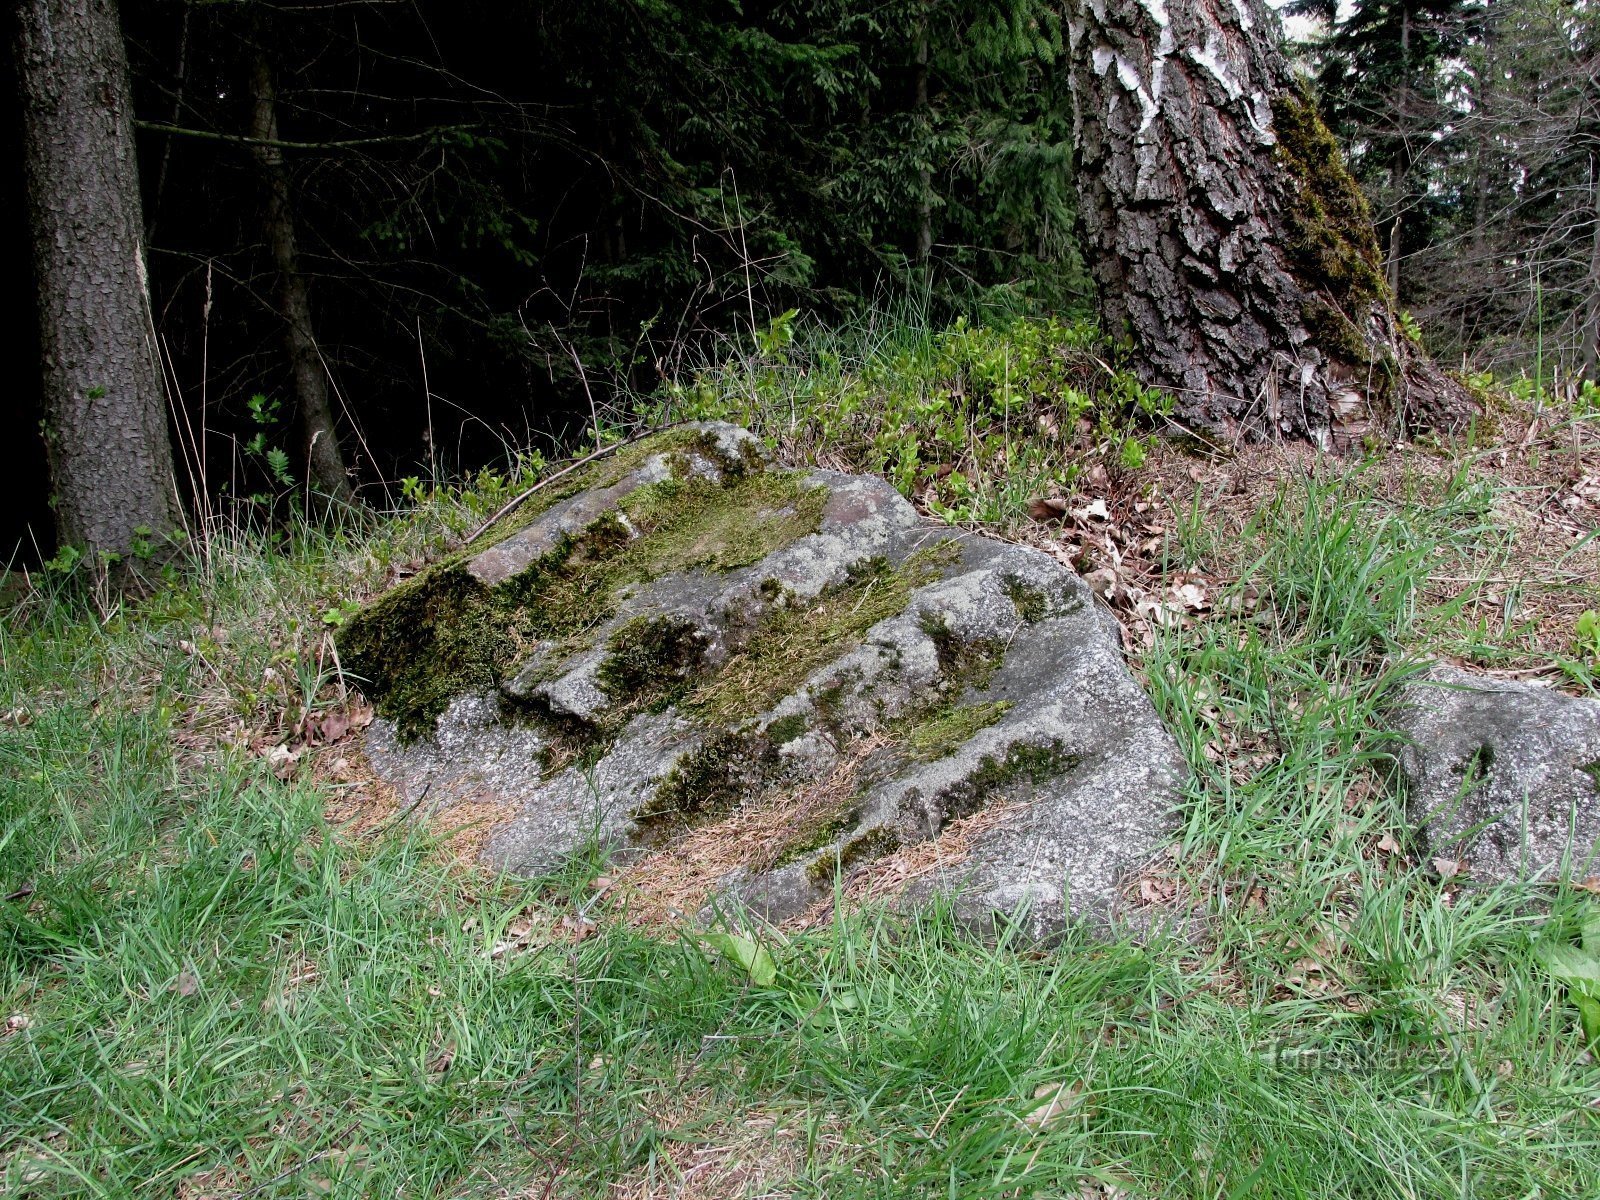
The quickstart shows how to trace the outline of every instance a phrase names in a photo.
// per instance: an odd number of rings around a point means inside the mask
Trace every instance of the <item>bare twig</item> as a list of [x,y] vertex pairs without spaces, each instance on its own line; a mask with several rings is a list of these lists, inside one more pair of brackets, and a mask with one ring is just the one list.
[[598,449],[541,480],[513,498],[493,514],[468,536],[467,542],[474,541],[503,517],[547,486],[596,460],[652,434],[683,422],[676,422],[671,425],[641,431],[621,441]]

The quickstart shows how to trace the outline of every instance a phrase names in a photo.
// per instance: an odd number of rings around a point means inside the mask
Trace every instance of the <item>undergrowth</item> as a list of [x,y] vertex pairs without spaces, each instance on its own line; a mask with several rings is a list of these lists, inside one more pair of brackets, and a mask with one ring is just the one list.
[[796,459],[884,475],[904,494],[951,521],[1004,523],[1025,514],[1028,501],[1073,485],[1095,468],[1136,473],[1146,462],[1153,434],[1171,403],[1122,368],[1123,356],[1091,323],[1016,316],[978,325],[959,319],[944,329],[875,312],[844,328],[825,327],[785,314],[758,339],[762,353],[716,360],[663,389],[652,410],[659,419],[719,419],[744,424]]
[[[1174,514],[1169,561],[1225,581],[1208,620],[1163,630],[1137,664],[1190,765],[1179,848],[1143,883],[1154,916],[1174,919],[1142,944],[1072,937],[1052,948],[974,941],[938,906],[911,917],[864,909],[807,932],[702,941],[637,932],[616,915],[595,854],[548,880],[494,878],[451,862],[424,827],[401,819],[341,827],[344,775],[270,753],[346,698],[330,634],[355,602],[449,548],[498,505],[469,490],[432,492],[415,513],[364,530],[218,533],[197,546],[195,566],[146,599],[107,606],[74,577],[37,584],[0,626],[0,1193],[21,1196],[665,1196],[720,1180],[701,1194],[821,1197],[1551,1197],[1589,1194],[1600,1175],[1600,1077],[1568,991],[1540,963],[1596,906],[1577,889],[1538,898],[1446,880],[1407,847],[1384,718],[1422,643],[1463,635],[1484,581],[1432,599],[1423,582],[1438,564],[1503,540],[1491,488],[1466,472],[1410,494],[1374,472],[1352,469],[1285,481],[1236,539],[1222,540],[1199,512]],[[792,433],[765,402],[751,412],[774,436],[824,438],[822,388],[844,385],[844,367],[812,385],[791,371]],[[873,456],[890,429],[863,402],[826,454]],[[882,466],[953,460],[882,444]],[[994,467],[987,504],[1023,479]]]

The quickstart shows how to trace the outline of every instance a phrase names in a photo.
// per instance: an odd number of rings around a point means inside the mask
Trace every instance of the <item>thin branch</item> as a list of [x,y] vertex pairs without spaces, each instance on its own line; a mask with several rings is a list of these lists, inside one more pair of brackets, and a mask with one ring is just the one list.
[[138,130],[248,146],[295,150],[320,151],[357,148],[378,145],[403,143],[429,139],[440,133],[462,132],[477,128],[472,125],[437,126],[411,133],[322,142],[309,142],[259,138],[139,120],[133,123]]

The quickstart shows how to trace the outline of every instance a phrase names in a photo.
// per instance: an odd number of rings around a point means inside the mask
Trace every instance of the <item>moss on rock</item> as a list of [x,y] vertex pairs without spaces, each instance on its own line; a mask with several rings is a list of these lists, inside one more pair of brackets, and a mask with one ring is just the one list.
[[1042,589],[1028,584],[1017,575],[1007,575],[1003,578],[1002,583],[1007,595],[1024,621],[1030,624],[1035,624],[1050,614],[1049,598]]
[[797,739],[806,733],[808,728],[808,721],[804,713],[795,713],[773,720],[765,731],[775,746],[781,747]]
[[725,471],[722,481],[677,475],[639,489],[578,533],[561,535],[549,551],[517,575],[495,586],[485,585],[467,569],[472,555],[465,550],[431,567],[368,606],[340,632],[338,642],[343,668],[360,677],[378,710],[408,740],[426,733],[453,698],[469,690],[496,686],[539,644],[555,642],[566,655],[587,645],[595,629],[614,615],[620,590],[677,570],[726,571],[750,564],[819,528],[826,491],[809,485],[801,472],[753,471],[741,459],[736,473]]
[[842,875],[855,866],[887,856],[900,848],[902,841],[892,829],[884,826],[872,826],[843,843],[836,851],[819,855],[806,869],[807,880],[815,887],[824,887],[837,875]]
[[941,792],[937,799],[945,823],[974,813],[987,806],[996,796],[1020,783],[1038,786],[1073,769],[1081,760],[1055,743],[1040,745],[1024,742],[1012,744],[1002,756],[985,755],[975,770],[964,779]]
[[911,591],[937,578],[940,570],[960,553],[954,542],[944,542],[917,552],[897,566],[880,557],[866,562],[841,583],[802,604],[778,602],[768,609],[742,639],[742,645],[687,702],[697,714],[725,723],[746,719],[769,709],[816,670],[853,649],[872,626],[905,610]]
[[695,749],[678,760],[658,786],[653,796],[631,814],[642,827],[653,832],[681,829],[697,821],[728,812],[769,784],[779,768],[776,751],[770,740],[762,734],[733,730],[723,730],[712,733]]
[[917,714],[913,721],[894,730],[898,743],[912,760],[929,761],[945,757],[954,752],[980,731],[998,722],[1014,705],[1008,701],[991,701],[978,704],[943,706],[930,713]]
[[598,670],[599,684],[610,698],[654,711],[682,695],[691,677],[702,666],[704,649],[696,624],[680,616],[640,616],[624,624],[608,641],[607,656]]

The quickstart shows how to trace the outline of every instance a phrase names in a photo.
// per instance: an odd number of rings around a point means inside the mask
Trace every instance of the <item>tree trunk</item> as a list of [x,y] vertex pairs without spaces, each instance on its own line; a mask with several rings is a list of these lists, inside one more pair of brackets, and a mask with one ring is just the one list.
[[1085,253],[1097,282],[1107,331],[1136,341],[1146,382],[1172,390],[1178,420],[1228,439],[1291,435],[1327,445],[1357,439],[1381,420],[1398,417],[1406,427],[1459,427],[1475,410],[1467,390],[1438,370],[1398,327],[1365,200],[1342,163],[1337,144],[1296,84],[1280,46],[1277,19],[1261,0],[1078,0],[1071,18],[1071,83],[1077,107],[1078,184]]
[[1582,361],[1584,376],[1589,382],[1600,382],[1600,338],[1600,164],[1591,157],[1590,170],[1590,187],[1592,198],[1591,216],[1593,223],[1586,295],[1584,303]]
[[17,60],[24,112],[23,150],[40,323],[44,421],[60,544],[122,557],[175,531],[179,520],[164,390],[150,323],[126,56],[115,0],[26,0],[21,11]]
[[1400,81],[1395,94],[1393,120],[1397,131],[1394,159],[1391,165],[1391,190],[1395,212],[1388,222],[1386,241],[1387,251],[1385,266],[1387,286],[1394,301],[1398,303],[1401,293],[1401,269],[1403,246],[1403,221],[1412,201],[1411,188],[1411,175],[1414,165],[1410,142],[1411,78],[1413,67],[1410,54],[1411,36],[1411,10],[1405,7],[1401,13]]
[[278,142],[275,83],[262,38],[258,38],[252,65],[252,150],[265,182],[264,227],[277,276],[279,309],[296,404],[300,419],[305,462],[312,485],[328,500],[348,504],[355,499],[338,441],[330,402],[327,372],[314,336],[307,280],[299,268],[296,230],[288,172]]
[[915,113],[922,158],[918,176],[917,230],[915,260],[919,267],[926,269],[930,263],[933,245],[933,190],[931,164],[931,119],[929,97],[930,56],[929,33],[929,17],[926,4],[924,4],[914,49],[913,109]]

